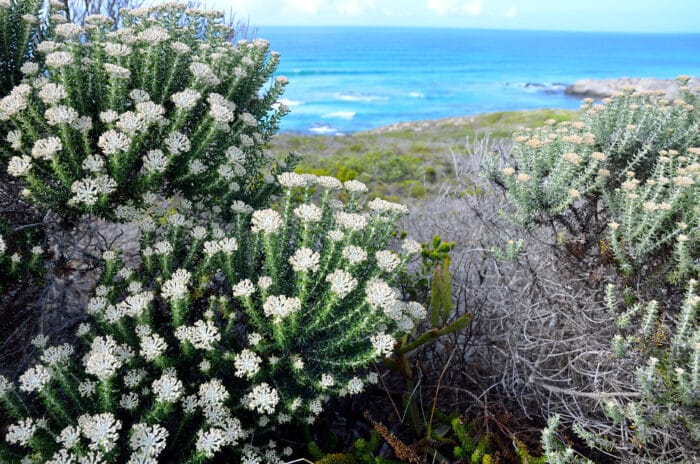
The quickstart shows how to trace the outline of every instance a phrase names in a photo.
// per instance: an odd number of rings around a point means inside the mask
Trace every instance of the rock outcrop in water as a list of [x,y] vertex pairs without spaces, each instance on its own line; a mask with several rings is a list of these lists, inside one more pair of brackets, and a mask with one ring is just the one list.
[[[566,87],[565,94],[584,97],[599,98],[608,97],[623,90],[628,87],[632,87],[637,91],[641,91],[660,90],[665,92],[667,99],[672,100],[678,98],[678,82],[674,79],[642,78],[632,78],[625,77],[616,79],[586,79],[577,81]],[[693,78],[688,85],[692,88],[700,88],[700,80],[697,78]]]

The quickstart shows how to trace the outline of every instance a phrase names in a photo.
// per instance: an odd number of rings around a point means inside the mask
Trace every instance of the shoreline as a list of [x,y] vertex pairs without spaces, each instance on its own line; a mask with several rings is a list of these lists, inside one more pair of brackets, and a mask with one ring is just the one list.
[[[561,88],[558,93],[579,101],[585,98],[603,99],[631,88],[638,92],[661,91],[665,93],[665,98],[671,101],[679,98],[679,85],[677,79],[666,79],[651,77],[621,77],[610,79],[579,79],[570,84],[560,83],[550,84],[528,83],[524,87],[544,88],[548,85],[554,85]],[[367,134],[376,134],[409,130],[420,132],[431,129],[435,126],[462,126],[467,125],[487,115],[500,114],[525,114],[540,111],[578,111],[561,107],[557,109],[546,106],[540,108],[517,110],[508,110],[461,115],[406,121],[398,121],[372,128],[353,131],[335,130],[329,124],[328,129],[314,131],[312,127],[305,130],[284,130],[277,133],[286,136],[313,137],[346,137]],[[692,77],[688,85],[690,89],[700,90],[700,78]]]
[[538,108],[527,110],[497,111],[460,116],[451,116],[429,119],[420,119],[413,121],[400,121],[369,129],[352,132],[322,133],[313,133],[297,131],[279,131],[273,139],[280,137],[284,138],[293,137],[347,138],[382,135],[411,131],[415,133],[426,133],[437,129],[442,130],[449,128],[457,129],[464,127],[468,128],[475,125],[483,126],[485,120],[496,123],[502,120],[511,120],[516,122],[520,119],[532,122],[533,117],[542,114],[566,114],[567,118],[578,110],[571,110],[563,108]]
[[545,114],[556,118],[557,114],[568,119],[579,110],[573,110],[558,108],[539,108],[535,109],[490,112],[459,116],[453,116],[430,119],[424,119],[412,121],[401,121],[371,129],[352,132],[332,133],[312,133],[296,131],[279,131],[273,139],[280,138],[347,138],[386,135],[394,133],[404,133],[409,131],[415,133],[433,133],[437,130],[447,130],[451,131],[455,129],[466,128],[472,129],[476,127],[487,129],[489,125],[503,123],[512,125],[511,130],[520,127],[526,127],[527,124],[538,123],[537,118]]

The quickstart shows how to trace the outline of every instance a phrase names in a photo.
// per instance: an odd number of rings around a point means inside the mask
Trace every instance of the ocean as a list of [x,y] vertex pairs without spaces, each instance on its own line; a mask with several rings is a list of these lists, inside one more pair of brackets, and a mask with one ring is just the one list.
[[700,34],[634,34],[419,28],[334,27],[276,27],[258,27],[257,36],[270,40],[272,49],[281,52],[281,62],[276,75],[288,75],[290,82],[282,100],[292,109],[281,124],[281,131],[317,134],[351,133],[399,122],[475,114],[488,112],[545,108],[578,108],[581,99],[563,94],[566,85],[583,78],[649,77],[670,78],[683,74],[700,76]]

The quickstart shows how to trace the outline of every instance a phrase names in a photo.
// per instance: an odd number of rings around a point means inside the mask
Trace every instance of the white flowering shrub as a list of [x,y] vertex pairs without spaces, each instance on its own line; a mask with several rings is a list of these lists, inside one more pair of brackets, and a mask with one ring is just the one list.
[[189,9],[180,4],[166,4],[148,8],[122,11],[120,27],[115,29],[111,19],[97,15],[87,17],[85,29],[71,23],[56,24],[54,38],[38,43],[31,72],[0,101],[0,119],[11,125],[5,137],[13,149],[6,166],[8,173],[22,180],[36,204],[68,216],[89,212],[112,218],[115,208],[129,204],[138,208],[144,193],[180,193],[191,199],[206,199],[210,205],[226,205],[238,199],[252,205],[266,204],[275,186],[267,180],[285,165],[277,165],[264,147],[278,127],[279,120],[288,110],[277,102],[287,82],[285,77],[272,78],[280,56],[262,39],[229,43],[230,27],[222,22],[222,13]]
[[359,182],[286,173],[278,177],[285,190],[279,209],[255,209],[240,201],[232,203],[232,223],[217,223],[187,200],[141,218],[142,237],[140,263],[125,264],[115,250],[104,253],[104,274],[86,308],[91,320],[77,330],[86,347],[77,351],[69,345],[44,347],[38,363],[21,375],[17,386],[1,378],[0,396],[13,419],[1,448],[3,462],[20,462],[28,457],[35,462],[156,462],[203,462],[217,455],[235,456],[242,462],[281,462],[291,450],[251,446],[251,440],[266,444],[275,429],[291,422],[313,422],[330,397],[357,394],[378,377],[366,367],[393,352],[396,336],[412,331],[415,323],[426,315],[419,303],[404,303],[395,285],[409,260],[420,253],[420,244],[405,239],[397,250],[389,249],[397,219],[407,212],[404,206],[377,199],[365,203],[359,200],[366,188]]
[[[698,246],[698,176],[700,172],[700,122],[697,96],[686,89],[682,93],[682,98],[671,103],[655,92],[636,93],[629,91],[608,99],[601,105],[592,105],[590,100],[584,103],[581,121],[548,124],[538,129],[527,129],[516,135],[511,162],[506,165],[498,164],[493,157],[487,167],[488,176],[504,188],[514,207],[514,216],[524,224],[562,224],[571,238],[582,234],[611,249],[624,272],[631,273],[649,260],[662,258],[672,279],[679,281],[697,272]],[[681,83],[688,81],[681,76]]]

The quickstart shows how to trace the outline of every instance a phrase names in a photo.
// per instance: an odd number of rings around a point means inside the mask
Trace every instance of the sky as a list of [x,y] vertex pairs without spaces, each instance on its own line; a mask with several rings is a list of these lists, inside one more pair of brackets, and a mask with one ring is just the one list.
[[407,26],[552,30],[626,32],[651,32],[656,33],[689,32],[700,33],[700,0],[455,0],[206,0],[206,6],[237,12],[237,17],[250,20],[251,24],[261,27],[279,25],[354,26]]

